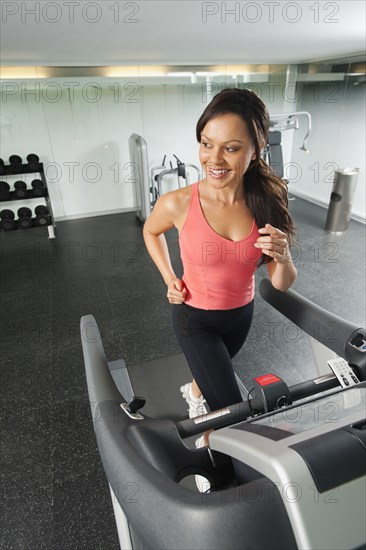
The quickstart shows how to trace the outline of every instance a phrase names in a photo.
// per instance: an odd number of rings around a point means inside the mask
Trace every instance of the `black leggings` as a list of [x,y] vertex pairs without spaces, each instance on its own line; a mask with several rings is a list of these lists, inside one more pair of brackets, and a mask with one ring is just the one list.
[[174,330],[186,358],[192,374],[209,406],[212,411],[240,402],[242,398],[237,384],[231,359],[238,353],[245,341],[251,325],[254,307],[254,301],[244,306],[229,310],[205,310],[192,307],[185,304],[173,305],[173,324]]

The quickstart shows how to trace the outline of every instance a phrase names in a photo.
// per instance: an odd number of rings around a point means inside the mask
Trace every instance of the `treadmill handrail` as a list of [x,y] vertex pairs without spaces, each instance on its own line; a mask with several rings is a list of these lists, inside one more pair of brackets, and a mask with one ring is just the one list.
[[[176,426],[179,433],[182,438],[186,438],[212,429],[217,429],[225,427],[253,418],[263,417],[267,414],[272,414],[278,410],[286,410],[298,405],[291,405],[277,409],[268,413],[257,413],[254,417],[250,404],[250,399],[201,416],[191,419],[187,419],[177,422]],[[297,401],[336,388],[342,389],[335,375],[331,373],[320,377],[305,381],[288,388],[292,401]]]
[[359,331],[365,334],[364,328],[356,324],[346,320],[326,310],[310,301],[291,289],[284,291],[280,291],[274,288],[269,279],[263,279],[259,286],[259,290],[261,297],[295,324],[301,329],[341,357],[355,365],[365,368],[366,354],[361,352],[349,346],[349,342],[354,334]]
[[[89,396],[92,408],[93,419],[98,416],[99,412],[96,408],[99,403],[116,400],[120,403],[126,401],[127,396],[122,396],[118,390],[110,373],[99,331],[95,318],[91,315],[81,317],[81,325],[82,343],[86,368]],[[353,334],[357,326],[330,313],[290,290],[283,292],[276,290],[272,285],[269,280],[265,279],[260,283],[260,293],[272,305],[300,326],[300,328],[308,329],[316,314],[320,314],[323,321],[331,320],[340,323],[344,337],[343,343],[336,342],[336,346],[330,347],[328,342],[321,340],[342,357],[347,358],[350,352],[345,353],[346,344],[349,336]],[[184,420],[177,423],[177,430],[183,438],[200,433],[211,428],[215,429],[245,420],[252,414],[248,401],[243,401],[215,412],[198,418]],[[339,386],[337,378],[330,373],[325,376],[303,382],[289,387],[290,395],[293,401],[305,398]],[[353,348],[352,352],[357,356],[350,365],[354,368],[361,381],[365,380],[364,369],[357,371],[357,366],[366,360],[366,353],[359,352]],[[305,307],[306,311],[303,316],[299,316],[291,309],[291,305]],[[91,330],[93,334],[91,339],[86,332]],[[287,301],[290,305],[288,310],[286,306]]]

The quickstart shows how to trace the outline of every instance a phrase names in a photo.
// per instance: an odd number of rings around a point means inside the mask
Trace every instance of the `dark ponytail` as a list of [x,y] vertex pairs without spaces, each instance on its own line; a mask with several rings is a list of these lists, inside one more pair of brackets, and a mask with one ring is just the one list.
[[[255,149],[256,157],[251,163],[243,177],[247,205],[255,220],[258,227],[264,227],[268,223],[284,232],[290,244],[294,233],[294,225],[288,210],[288,199],[287,186],[283,180],[275,174],[273,170],[261,157],[262,144],[266,145],[269,131],[269,115],[266,107],[262,100],[250,89],[226,88],[214,97],[201,116],[196,127],[197,142],[201,142],[201,133],[207,122],[216,116],[229,113],[237,114],[244,120]],[[258,266],[273,260],[268,256],[263,254]]]
[[[244,181],[247,205],[253,216],[258,227],[263,227],[268,223],[284,232],[286,235],[290,245],[294,234],[294,227],[293,222],[288,210],[288,197],[287,186],[284,181],[275,174],[272,169],[261,157],[258,162],[254,161],[247,171],[244,176]],[[272,258],[263,254],[258,266],[272,260]]]

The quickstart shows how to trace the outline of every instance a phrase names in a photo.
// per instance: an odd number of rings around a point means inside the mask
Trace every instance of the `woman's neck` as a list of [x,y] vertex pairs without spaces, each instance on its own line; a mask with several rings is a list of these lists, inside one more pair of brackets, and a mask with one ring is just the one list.
[[199,183],[199,187],[200,195],[203,195],[203,197],[213,202],[219,203],[223,206],[232,206],[239,203],[245,202],[245,195],[243,182],[238,182],[238,184],[234,186],[233,185],[229,185],[217,188],[214,187],[207,182],[207,180],[202,180]]

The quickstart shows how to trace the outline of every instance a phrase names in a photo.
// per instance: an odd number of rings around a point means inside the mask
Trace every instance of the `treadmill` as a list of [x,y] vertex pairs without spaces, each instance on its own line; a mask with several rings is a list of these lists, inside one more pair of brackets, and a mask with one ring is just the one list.
[[[259,288],[261,296],[269,303],[308,334],[312,335],[315,321],[319,329],[317,339],[337,354],[338,358],[331,360],[329,374],[290,387],[274,373],[255,378],[249,394],[240,382],[243,402],[193,419],[187,419],[186,405],[178,390],[192,375],[182,354],[128,366],[123,359],[107,361],[96,320],[91,314],[81,318],[81,335],[88,389],[96,439],[111,494],[121,549],[210,549],[237,550],[268,549],[359,550],[366,547],[366,330],[319,307],[292,290],[280,292],[265,278]],[[210,428],[209,448],[194,449],[194,438]],[[201,494],[193,483],[196,474],[208,478],[207,491]],[[168,378],[176,390],[165,394],[163,381]],[[329,341],[329,322],[334,327],[337,337]]]

